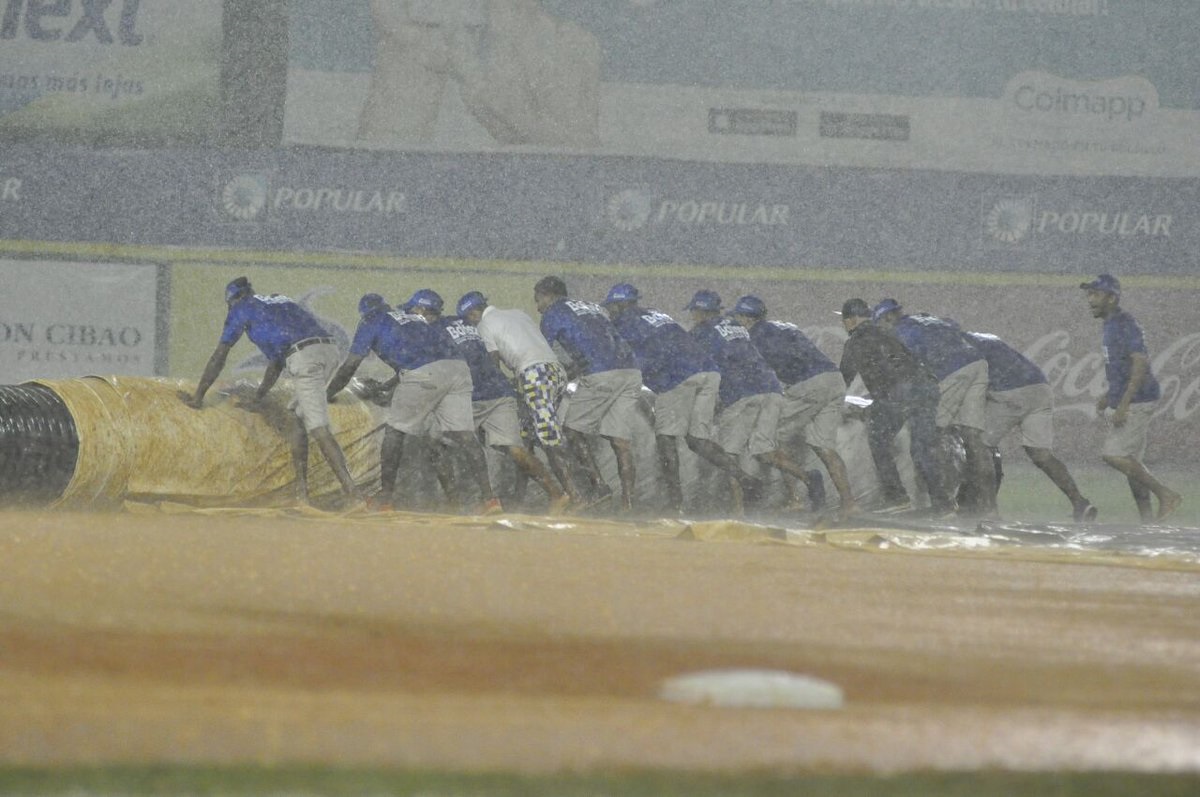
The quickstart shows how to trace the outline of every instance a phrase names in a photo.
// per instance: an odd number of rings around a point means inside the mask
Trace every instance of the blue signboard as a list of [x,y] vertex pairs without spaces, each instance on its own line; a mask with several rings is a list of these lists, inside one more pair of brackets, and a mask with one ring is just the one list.
[[1090,273],[1110,265],[1125,272],[1193,274],[1200,245],[1200,180],[1116,177],[1042,177],[742,164],[691,163],[653,159],[535,155],[461,155],[284,149],[255,153],[204,150],[149,152],[24,147],[10,149],[0,170],[0,238],[293,251],[351,251],[401,256],[611,263]]

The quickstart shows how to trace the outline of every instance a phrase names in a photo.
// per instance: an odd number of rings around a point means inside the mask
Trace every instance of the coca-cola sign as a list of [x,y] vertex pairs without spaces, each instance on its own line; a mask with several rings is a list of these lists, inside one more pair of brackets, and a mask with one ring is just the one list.
[[[1077,413],[1094,418],[1096,401],[1105,391],[1107,385],[1102,357],[1098,350],[1080,355],[1083,345],[1073,341],[1069,332],[1059,329],[1043,335],[1027,347],[1024,353],[1043,369],[1057,396],[1056,411],[1060,414]],[[1162,397],[1156,410],[1156,416],[1165,416],[1178,421],[1188,420],[1200,412],[1200,332],[1177,338],[1159,352],[1151,352],[1152,371],[1160,382]]]

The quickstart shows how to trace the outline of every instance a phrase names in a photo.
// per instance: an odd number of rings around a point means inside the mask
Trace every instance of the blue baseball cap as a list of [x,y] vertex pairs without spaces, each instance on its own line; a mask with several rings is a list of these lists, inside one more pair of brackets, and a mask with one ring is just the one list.
[[892,298],[885,298],[878,303],[872,311],[871,317],[873,321],[879,321],[885,315],[891,312],[901,310],[901,306],[899,302]]
[[699,290],[694,295],[690,301],[683,309],[690,310],[716,311],[721,309],[721,298],[716,292],[709,290]]
[[761,298],[751,295],[740,297],[732,309],[732,313],[758,318],[766,316],[766,306]]
[[358,305],[360,316],[365,316],[373,312],[381,310],[386,311],[389,307],[382,296],[377,293],[367,293],[362,296]]
[[442,311],[444,304],[442,297],[437,293],[430,289],[419,289],[413,293],[411,297],[404,303],[403,309],[407,312],[417,307],[425,308],[438,313]]
[[1097,290],[1106,292],[1116,296],[1120,296],[1121,291],[1119,279],[1108,273],[1101,274],[1092,281],[1081,283],[1080,288],[1086,290]]
[[640,294],[637,288],[629,283],[620,283],[615,285],[611,288],[602,304],[606,305],[620,302],[631,301],[636,301],[640,298]]
[[253,289],[247,277],[243,276],[230,281],[225,288],[225,299],[227,303],[243,295],[250,294]]
[[456,311],[459,316],[463,316],[468,311],[477,307],[482,307],[487,305],[487,299],[480,291],[470,291],[462,296],[457,302]]

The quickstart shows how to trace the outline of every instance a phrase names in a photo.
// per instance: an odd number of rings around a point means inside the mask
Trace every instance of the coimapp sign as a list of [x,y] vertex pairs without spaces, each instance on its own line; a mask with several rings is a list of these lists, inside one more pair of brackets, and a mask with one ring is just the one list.
[[152,375],[156,373],[157,336],[157,268],[151,265],[15,260],[0,259],[0,279],[6,288],[0,292],[0,384],[14,384],[34,378],[57,378],[97,374]]
[[1200,176],[1194,142],[1200,135],[1200,14],[1193,0],[695,0],[686,3],[619,0],[441,0],[432,3],[407,0],[294,0],[288,5],[290,42],[284,136],[287,143],[430,151],[570,151],[732,162],[785,163],[1031,174]]

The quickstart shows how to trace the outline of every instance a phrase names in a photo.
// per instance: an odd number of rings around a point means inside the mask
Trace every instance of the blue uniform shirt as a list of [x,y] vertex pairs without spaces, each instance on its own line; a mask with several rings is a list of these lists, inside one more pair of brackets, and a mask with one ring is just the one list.
[[837,366],[813,344],[811,340],[795,324],[779,321],[762,320],[750,329],[752,340],[759,352],[775,372],[781,383],[788,386],[804,381],[822,373],[839,370]]
[[965,333],[954,323],[927,314],[915,314],[902,317],[895,325],[895,333],[902,343],[930,368],[939,381],[954,372],[972,363],[984,359],[982,355],[973,345]]
[[288,297],[280,295],[263,296],[254,295],[236,302],[229,309],[220,340],[221,344],[232,345],[238,341],[244,332],[270,362],[278,362],[284,359],[287,350],[292,344],[309,338],[330,336],[330,332],[324,328],[313,314]]
[[631,349],[618,333],[601,306],[592,302],[568,298],[558,300],[547,308],[542,317],[540,330],[551,345],[559,344],[584,375],[619,369],[636,369],[638,365]]
[[431,326],[420,316],[404,313],[401,309],[388,312],[377,311],[369,314],[360,321],[349,352],[356,357],[366,357],[372,350],[388,365],[397,371],[412,370],[435,361],[449,359],[464,360],[446,331],[440,327]]
[[988,364],[988,391],[999,392],[1048,382],[1044,372],[1033,362],[1020,352],[996,336],[986,333],[968,332],[973,344],[984,356]]
[[440,316],[436,323],[446,330],[460,353],[464,356],[470,369],[473,382],[472,401],[488,401],[508,396],[515,396],[515,391],[506,377],[488,351],[476,327],[465,322],[459,316]]
[[663,393],[672,389],[694,374],[702,372],[716,372],[718,368],[712,356],[680,325],[670,316],[654,308],[628,307],[612,321],[618,332],[629,344],[641,369],[644,386],[656,393]]
[[721,376],[719,397],[722,404],[728,406],[743,398],[770,392],[781,393],[782,387],[774,372],[753,344],[749,330],[728,317],[720,317],[697,324],[690,332],[714,358]]
[[[1141,327],[1131,315],[1118,308],[1114,314],[1104,321],[1102,342],[1106,376],[1108,383],[1108,402],[1110,407],[1116,407],[1124,394],[1131,375],[1131,355],[1136,352],[1148,356]],[[1159,400],[1161,393],[1159,384],[1149,368],[1140,388],[1131,399],[1131,404]]]

